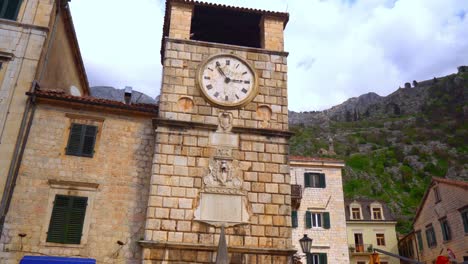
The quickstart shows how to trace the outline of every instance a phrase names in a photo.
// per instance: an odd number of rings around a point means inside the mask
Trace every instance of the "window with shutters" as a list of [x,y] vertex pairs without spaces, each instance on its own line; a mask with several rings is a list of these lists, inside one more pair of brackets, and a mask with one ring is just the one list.
[[325,175],[324,173],[313,173],[307,172],[309,173],[304,173],[304,187],[321,188],[326,188]]
[[378,247],[379,246],[385,246],[385,235],[381,233],[377,233],[379,234],[376,234],[376,239]]
[[94,148],[96,141],[96,136],[98,131],[98,127],[93,125],[88,125],[75,123],[71,123],[70,132],[67,146],[66,150],[66,154],[69,155],[87,157],[93,157],[94,153]]
[[452,239],[451,236],[451,231],[447,218],[444,218],[440,220],[441,229],[442,233],[443,240],[446,241],[450,241]]
[[418,246],[418,248],[421,252],[423,249],[423,242],[422,235],[421,231],[416,231],[416,235]]
[[464,229],[465,234],[468,234],[468,208],[461,210],[461,218],[463,219],[461,219],[463,223]]
[[330,227],[330,216],[329,212],[313,212],[307,211],[306,214],[306,227],[309,228],[320,228],[329,229]]
[[433,224],[426,226],[425,234],[426,236],[427,243],[429,248],[437,246],[437,243],[435,234],[434,229],[432,225]]
[[47,234],[47,242],[67,244],[80,244],[83,230],[83,225],[85,217],[88,198],[87,197],[56,195],[55,198]]
[[23,0],[4,0],[0,1],[0,18],[5,19],[12,20],[16,20],[22,1]]
[[296,211],[292,211],[291,213],[292,223],[292,227],[294,228],[298,227],[298,212]]
[[307,264],[327,264],[327,254],[325,253],[311,253],[307,255]]

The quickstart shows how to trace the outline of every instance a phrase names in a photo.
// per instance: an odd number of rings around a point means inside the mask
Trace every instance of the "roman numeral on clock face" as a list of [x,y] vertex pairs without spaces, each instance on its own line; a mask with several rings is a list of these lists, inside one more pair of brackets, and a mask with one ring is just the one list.
[[209,90],[210,90],[214,87],[210,84],[205,87]]
[[243,88],[242,89],[241,91],[244,93],[247,93],[247,89]]
[[219,92],[215,92],[214,95],[216,98],[219,96]]

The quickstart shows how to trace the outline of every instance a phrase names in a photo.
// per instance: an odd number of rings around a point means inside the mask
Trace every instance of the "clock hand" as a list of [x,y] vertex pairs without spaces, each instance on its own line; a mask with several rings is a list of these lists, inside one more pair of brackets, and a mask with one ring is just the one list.
[[219,65],[216,65],[217,70],[219,71],[221,75],[225,77],[225,83],[229,83],[231,80],[230,78],[226,76],[222,69],[221,69]]

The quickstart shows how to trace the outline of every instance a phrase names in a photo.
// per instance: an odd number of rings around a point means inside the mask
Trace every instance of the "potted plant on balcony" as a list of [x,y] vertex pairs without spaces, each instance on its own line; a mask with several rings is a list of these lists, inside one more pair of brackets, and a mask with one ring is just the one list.
[[367,249],[368,252],[373,252],[373,248],[372,244],[368,246]]
[[355,247],[351,246],[350,245],[349,249],[351,253],[354,253],[355,251]]

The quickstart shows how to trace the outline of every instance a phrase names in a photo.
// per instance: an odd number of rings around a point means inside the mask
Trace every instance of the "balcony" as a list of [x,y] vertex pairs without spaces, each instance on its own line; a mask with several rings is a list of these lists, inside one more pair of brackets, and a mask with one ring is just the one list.
[[374,250],[373,250],[374,248],[372,244],[349,244],[349,250],[351,255],[365,255],[372,254]]
[[291,199],[292,207],[295,209],[299,208],[301,202],[302,196],[302,186],[297,184],[292,184],[291,187]]

